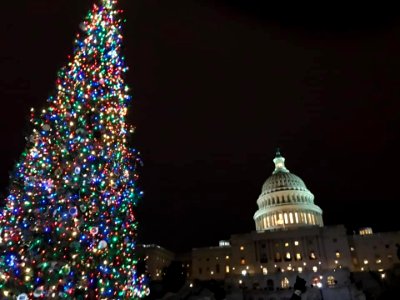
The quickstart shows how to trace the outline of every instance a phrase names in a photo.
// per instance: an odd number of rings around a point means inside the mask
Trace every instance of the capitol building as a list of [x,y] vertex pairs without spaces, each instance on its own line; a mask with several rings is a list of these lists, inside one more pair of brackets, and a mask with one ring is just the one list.
[[[255,231],[243,234],[232,234],[229,239],[220,241],[219,245],[193,249],[184,264],[189,267],[188,277],[192,280],[220,280],[230,287],[262,291],[288,290],[293,287],[297,275],[303,278],[311,285],[323,288],[350,286],[351,277],[355,275],[361,278],[372,271],[384,280],[388,270],[400,263],[397,252],[400,242],[400,232],[390,232],[374,233],[371,228],[363,228],[356,234],[349,235],[344,225],[325,226],[323,220],[323,211],[315,200],[313,194],[300,177],[289,171],[285,164],[285,159],[278,150],[273,160],[274,166],[272,173],[262,186],[260,195],[256,201],[258,208],[254,213]],[[254,296],[258,299],[270,299],[258,296]]]

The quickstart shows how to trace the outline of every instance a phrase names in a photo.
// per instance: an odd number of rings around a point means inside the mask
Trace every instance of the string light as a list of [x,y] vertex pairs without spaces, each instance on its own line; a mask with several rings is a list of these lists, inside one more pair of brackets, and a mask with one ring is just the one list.
[[116,0],[103,0],[94,6],[80,27],[81,31],[75,41],[75,49],[66,66],[59,71],[54,95],[48,99],[49,105],[38,114],[32,108],[30,117],[33,128],[32,133],[27,139],[27,146],[15,168],[10,185],[9,194],[0,215],[0,292],[6,297],[14,296],[21,300],[37,298],[53,298],[70,299],[80,294],[87,299],[130,299],[141,298],[149,293],[145,276],[136,273],[135,241],[137,224],[135,217],[135,207],[143,194],[137,186],[137,169],[142,163],[138,152],[127,145],[128,134],[134,131],[125,122],[128,104],[132,101],[122,75],[128,70],[120,53],[122,41],[120,16],[123,11],[116,9]]

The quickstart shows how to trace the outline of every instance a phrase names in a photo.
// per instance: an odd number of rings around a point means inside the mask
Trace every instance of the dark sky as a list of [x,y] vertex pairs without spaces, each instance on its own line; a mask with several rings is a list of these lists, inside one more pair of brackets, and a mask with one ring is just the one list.
[[[268,1],[166,0],[121,0],[127,22],[124,28],[125,55],[130,69],[126,79],[133,90],[134,101],[130,113],[130,122],[137,126],[134,144],[142,153],[144,163],[140,183],[146,194],[138,210],[140,242],[153,242],[175,251],[183,251],[194,247],[216,245],[220,239],[228,239],[230,234],[254,231],[253,216],[261,186],[273,170],[273,159],[276,147],[280,147],[290,170],[301,177],[315,196],[315,201],[324,211],[325,224],[345,224],[351,231],[363,226],[372,226],[375,231],[399,229],[396,203],[399,199],[398,186],[400,118],[399,110],[400,88],[400,21],[393,7],[376,6],[372,7],[327,6],[311,7],[260,4]],[[0,179],[2,194],[6,193],[8,174],[24,147],[24,136],[30,132],[27,119],[30,107],[42,108],[54,87],[57,71],[67,60],[66,56],[72,52],[72,43],[81,21],[90,7],[90,0],[16,0],[2,3],[0,62],[0,129],[2,134]]]

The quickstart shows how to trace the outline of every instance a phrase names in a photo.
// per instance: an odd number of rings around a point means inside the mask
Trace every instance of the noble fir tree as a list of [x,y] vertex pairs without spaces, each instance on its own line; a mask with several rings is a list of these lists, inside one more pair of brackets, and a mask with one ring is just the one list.
[[149,292],[144,276],[136,273],[135,243],[137,224],[135,217],[135,207],[142,193],[137,186],[137,168],[141,163],[138,152],[128,147],[127,140],[132,128],[127,125],[125,120],[130,97],[123,76],[127,70],[121,53],[121,10],[117,10],[117,0],[100,0],[88,14],[75,41],[74,52],[66,66],[60,70],[56,82],[56,90],[48,100],[48,107],[39,113],[32,112],[31,119],[33,130],[27,141],[27,146],[11,177],[9,192],[0,215],[0,299],[134,299],[143,297]]

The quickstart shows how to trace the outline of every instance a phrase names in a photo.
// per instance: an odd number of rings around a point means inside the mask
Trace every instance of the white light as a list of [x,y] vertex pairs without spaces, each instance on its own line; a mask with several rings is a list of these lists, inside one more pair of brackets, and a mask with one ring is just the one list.
[[322,288],[322,286],[323,286],[321,282],[319,282],[316,284],[318,288]]
[[241,274],[243,275],[241,276],[246,276],[247,274],[247,270],[242,270]]

